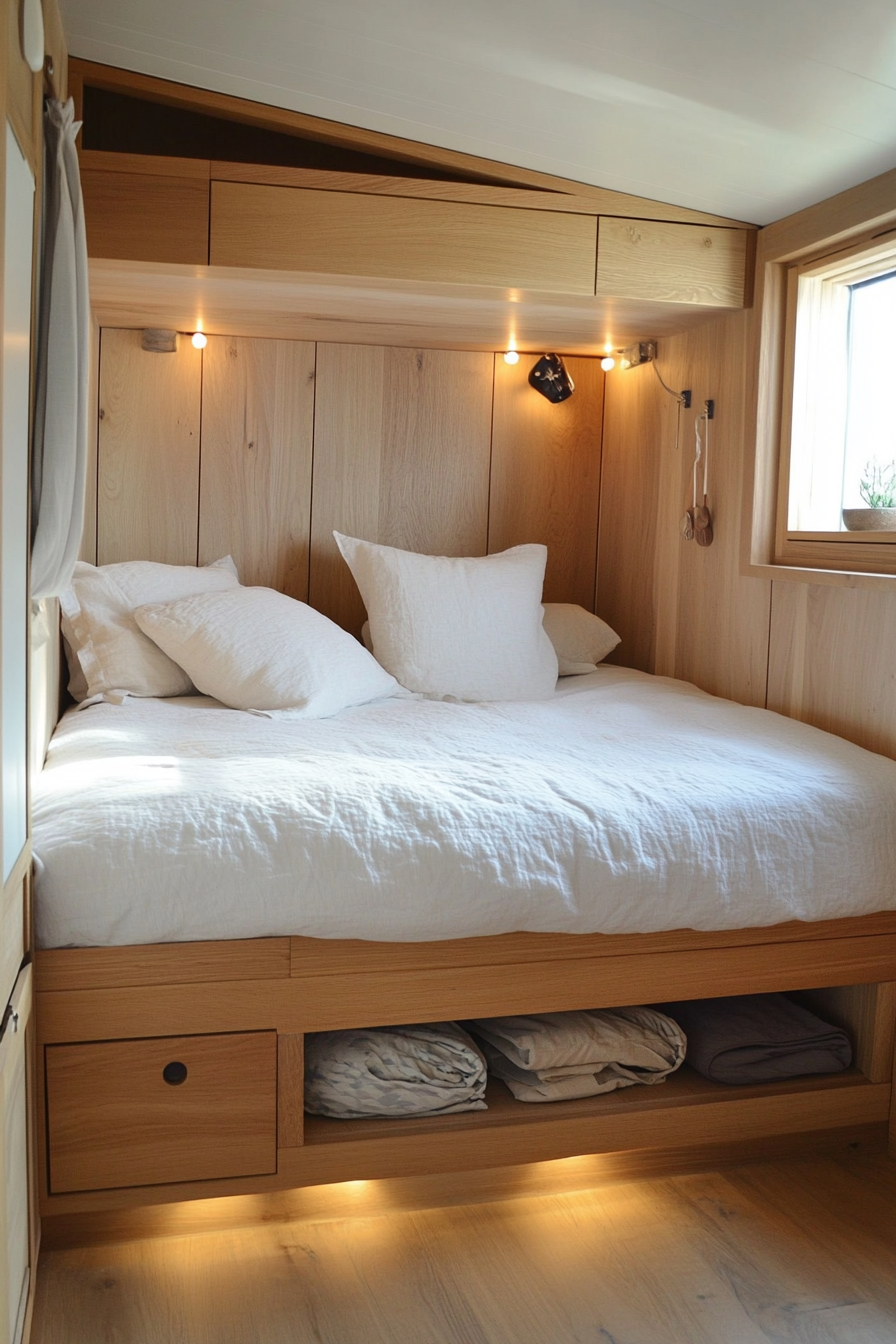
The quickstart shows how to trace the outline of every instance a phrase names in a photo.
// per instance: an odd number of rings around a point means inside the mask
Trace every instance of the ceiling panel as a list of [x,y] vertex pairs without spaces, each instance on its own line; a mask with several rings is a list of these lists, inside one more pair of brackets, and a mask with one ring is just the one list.
[[70,51],[77,56],[660,200],[763,224],[896,165],[896,7],[873,0],[856,0],[847,9],[837,0],[624,0],[556,0],[548,7],[531,0],[327,0],[175,0],[61,0]]

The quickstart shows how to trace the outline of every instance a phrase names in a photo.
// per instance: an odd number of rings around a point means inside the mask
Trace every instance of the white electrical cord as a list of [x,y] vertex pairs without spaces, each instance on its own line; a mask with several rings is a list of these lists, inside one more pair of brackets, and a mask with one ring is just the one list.
[[[708,494],[708,477],[709,445],[710,433],[708,416],[705,412],[695,418],[695,455],[693,467],[693,508],[698,506],[697,482],[698,466],[702,458],[703,464],[703,501],[705,505]],[[701,422],[705,423],[705,447],[701,429]]]

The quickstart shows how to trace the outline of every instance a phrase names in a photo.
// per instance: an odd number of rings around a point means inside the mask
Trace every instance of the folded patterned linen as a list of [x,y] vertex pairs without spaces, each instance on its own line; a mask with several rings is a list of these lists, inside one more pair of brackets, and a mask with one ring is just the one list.
[[466,1024],[482,1042],[491,1071],[503,1080],[519,1101],[546,1102],[593,1096],[638,1083],[657,1084],[682,1064],[687,1043],[682,1029],[670,1018],[651,1008],[631,1007],[617,1009],[559,1013],[534,1016],[480,1019]]
[[485,1057],[475,1043],[455,1022],[443,1022],[307,1034],[305,1038],[305,1109],[313,1113],[338,1118],[418,1116],[487,1109],[484,1097],[487,1078]]
[[851,1045],[845,1032],[825,1022],[781,994],[761,994],[660,1004],[662,1011],[677,1021],[687,1034],[687,1063],[706,1077],[718,1082],[736,1085],[759,1084],[802,1075],[843,1071],[851,1064]]

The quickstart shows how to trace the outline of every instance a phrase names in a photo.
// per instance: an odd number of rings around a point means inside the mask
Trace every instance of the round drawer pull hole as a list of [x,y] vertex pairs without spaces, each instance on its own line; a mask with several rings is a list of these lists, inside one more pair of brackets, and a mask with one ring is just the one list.
[[175,1086],[181,1084],[186,1080],[188,1072],[186,1065],[179,1061],[172,1061],[165,1066],[162,1072],[163,1080],[170,1085]]

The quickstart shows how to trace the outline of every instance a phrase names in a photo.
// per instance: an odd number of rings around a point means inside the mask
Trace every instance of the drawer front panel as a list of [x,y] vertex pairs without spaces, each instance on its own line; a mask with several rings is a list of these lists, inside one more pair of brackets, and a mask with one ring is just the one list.
[[212,183],[210,264],[441,282],[511,286],[562,293],[594,295],[597,217],[523,209],[223,182]]
[[276,1032],[275,1031],[111,1041],[46,1047],[46,1062],[50,1189],[56,1193],[273,1173],[276,1169],[277,1060]]
[[745,301],[748,233],[744,230],[615,218],[601,217],[599,224],[596,292],[598,296],[622,297],[707,306],[711,308],[743,308]]

